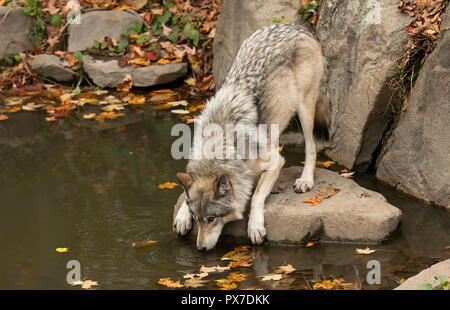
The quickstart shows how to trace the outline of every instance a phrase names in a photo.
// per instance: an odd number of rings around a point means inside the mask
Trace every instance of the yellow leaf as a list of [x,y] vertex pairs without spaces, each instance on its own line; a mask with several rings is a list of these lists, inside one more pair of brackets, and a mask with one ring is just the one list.
[[327,168],[335,164],[335,162],[333,161],[317,161],[316,165],[317,164],[319,166],[323,166]]
[[237,288],[237,284],[230,281],[231,280],[225,279],[218,279],[220,280],[216,280],[217,284],[218,287],[222,290],[232,290]]
[[238,272],[231,272],[227,277],[227,279],[231,282],[240,282],[245,280],[247,276],[247,274],[243,274]]
[[260,276],[261,278],[262,276],[262,281],[274,280],[275,281],[281,280],[283,277],[283,275],[281,274],[266,274],[268,275]]
[[172,189],[179,185],[178,184],[173,182],[165,182],[167,183],[159,184],[158,187],[160,189]]
[[138,247],[142,247],[155,244],[157,243],[157,241],[147,240],[149,241],[137,242],[132,243],[132,246],[136,248]]
[[60,253],[68,252],[68,248],[56,248],[56,251]]
[[160,278],[157,283],[164,286],[171,288],[180,288],[185,286],[181,284],[180,281],[178,281],[174,282],[171,278]]
[[222,272],[230,270],[230,267],[212,266],[214,267],[206,267],[202,265],[202,267],[200,269],[201,272],[204,273],[218,272]]
[[185,83],[189,85],[189,86],[196,87],[196,82],[195,78],[192,77],[187,79],[186,78]]
[[84,114],[83,117],[85,119],[91,119],[95,118],[96,114],[94,113],[87,113],[89,114]]
[[273,272],[276,273],[289,274],[295,271],[296,269],[290,264],[282,266],[277,267],[277,269]]
[[17,107],[13,107],[7,110],[8,113],[12,113],[17,112],[21,110],[21,107],[15,106]]
[[126,74],[126,75],[123,80],[120,84],[116,86],[117,91],[124,92],[128,92],[131,90],[133,82],[132,76],[130,74]]
[[278,151],[281,152],[282,152],[284,145],[282,145],[278,147]]
[[5,120],[7,120],[9,117],[8,116],[4,114],[0,114],[0,121]]
[[203,280],[199,278],[191,278],[193,279],[186,280],[185,283],[185,287],[187,288],[191,287],[193,288],[197,288],[203,286],[208,282],[207,280]]
[[371,249],[367,247],[364,249],[356,249],[356,253],[362,255],[367,255],[375,252],[377,250],[371,250]]
[[311,242],[307,243],[305,247],[312,247],[316,244],[314,242]]

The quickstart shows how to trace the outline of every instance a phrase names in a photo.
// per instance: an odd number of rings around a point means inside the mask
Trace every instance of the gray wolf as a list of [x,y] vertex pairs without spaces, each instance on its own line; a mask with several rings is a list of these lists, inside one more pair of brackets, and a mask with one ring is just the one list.
[[[243,42],[221,87],[207,103],[198,120],[202,125],[215,124],[223,128],[228,124],[241,125],[278,124],[280,134],[288,125],[291,118],[297,114],[300,120],[305,142],[305,166],[301,176],[294,182],[295,192],[305,192],[311,190],[314,184],[314,170],[316,163],[316,150],[314,138],[328,139],[329,107],[325,89],[326,64],[318,41],[309,29],[297,23],[279,23],[261,28]],[[225,224],[243,218],[246,207],[250,201],[250,209],[247,230],[249,238],[253,244],[261,244],[267,234],[264,225],[264,203],[278,177],[285,161],[276,147],[272,145],[268,152],[270,160],[260,158],[254,159],[243,158],[239,159],[190,159],[185,172],[178,173],[177,177],[184,189],[187,196],[174,220],[174,230],[181,236],[187,235],[192,228],[192,218],[198,225],[197,247],[199,251],[209,250],[215,246]],[[267,134],[268,141],[274,138]]]

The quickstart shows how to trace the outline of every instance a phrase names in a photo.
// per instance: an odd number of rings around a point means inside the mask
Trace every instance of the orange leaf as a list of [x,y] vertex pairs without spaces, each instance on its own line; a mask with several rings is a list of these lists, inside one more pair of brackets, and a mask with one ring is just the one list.
[[157,283],[164,286],[171,288],[180,288],[185,286],[181,284],[180,281],[178,281],[174,282],[171,278],[160,278]]

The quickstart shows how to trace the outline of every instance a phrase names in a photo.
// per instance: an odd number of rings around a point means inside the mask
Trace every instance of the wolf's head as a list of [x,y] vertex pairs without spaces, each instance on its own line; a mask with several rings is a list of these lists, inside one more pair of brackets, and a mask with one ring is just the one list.
[[198,176],[187,173],[178,173],[177,178],[184,188],[187,197],[186,201],[193,218],[196,222],[198,227],[197,240],[197,248],[200,252],[212,249],[216,244],[219,238],[224,225],[232,221],[243,219],[246,205],[251,194],[251,184],[246,184],[244,177],[240,179],[233,175],[227,175],[223,174],[215,176]]

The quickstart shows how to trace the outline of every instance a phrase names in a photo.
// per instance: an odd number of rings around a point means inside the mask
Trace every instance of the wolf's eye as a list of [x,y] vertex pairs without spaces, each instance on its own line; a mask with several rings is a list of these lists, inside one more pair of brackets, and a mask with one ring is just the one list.
[[211,217],[213,216],[207,218],[208,223],[210,223],[214,221],[215,217]]

